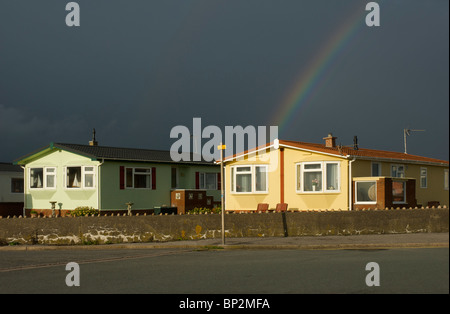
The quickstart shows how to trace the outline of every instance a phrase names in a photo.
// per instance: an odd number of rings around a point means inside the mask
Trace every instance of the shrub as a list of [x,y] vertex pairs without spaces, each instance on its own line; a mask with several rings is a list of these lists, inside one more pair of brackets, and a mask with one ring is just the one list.
[[100,214],[98,210],[91,207],[85,206],[80,206],[71,211],[70,214],[73,217],[88,216]]
[[220,207],[208,208],[197,208],[197,207],[193,209],[188,211],[188,213],[193,214],[197,214],[214,213],[221,213],[221,209]]

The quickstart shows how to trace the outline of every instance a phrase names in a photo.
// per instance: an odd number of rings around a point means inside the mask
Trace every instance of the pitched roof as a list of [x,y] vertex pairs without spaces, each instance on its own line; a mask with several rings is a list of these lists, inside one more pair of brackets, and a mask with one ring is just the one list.
[[[60,149],[84,156],[96,160],[110,160],[125,161],[148,162],[152,162],[175,163],[172,159],[169,151],[132,148],[111,147],[105,146],[95,146],[78,144],[58,143],[51,143],[50,145],[31,153],[16,160],[14,164],[19,164],[26,163],[26,161],[39,153],[55,149]],[[191,164],[212,165],[215,163],[205,160],[195,161],[193,160],[194,154],[191,153],[184,156],[189,157],[189,161],[180,161],[176,163]]]
[[23,172],[23,170],[20,166],[12,164],[13,163],[0,162],[0,172]]
[[[284,147],[326,154],[347,159],[353,159],[382,160],[400,162],[405,162],[429,164],[433,164],[445,166],[449,165],[448,161],[432,158],[396,152],[361,148],[355,149],[352,147],[339,146],[333,147],[327,147],[323,144],[312,143],[293,141],[279,140],[279,146]],[[250,154],[262,149],[267,149],[275,144],[271,142],[256,148],[225,158],[224,161],[229,161],[239,156]]]
[[347,158],[374,159],[380,159],[393,160],[407,162],[412,162],[435,163],[445,165],[449,165],[448,161],[432,158],[396,152],[387,151],[362,148],[355,149],[352,147],[342,147],[338,146],[334,147],[327,147],[323,144],[308,143],[302,142],[289,141],[279,140],[280,145],[315,151]]

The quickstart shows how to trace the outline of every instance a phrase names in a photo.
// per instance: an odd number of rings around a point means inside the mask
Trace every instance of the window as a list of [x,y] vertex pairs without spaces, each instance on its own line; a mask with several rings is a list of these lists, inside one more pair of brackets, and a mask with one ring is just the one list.
[[66,167],[66,188],[71,189],[81,189],[81,188],[85,189],[94,188],[95,186],[95,166],[72,166],[70,167]]
[[150,168],[126,168],[126,187],[128,188],[143,189],[151,189],[151,179],[152,173]]
[[381,176],[381,165],[380,163],[372,162],[371,167],[371,176]]
[[11,193],[23,193],[24,191],[24,182],[23,178],[11,178]]
[[56,168],[54,167],[44,167],[40,168],[30,168],[30,188],[33,189],[52,189],[56,188]]
[[172,167],[171,170],[171,187],[172,189],[176,189],[178,186],[178,169],[174,167]]
[[252,192],[252,167],[248,166],[250,167],[236,167],[236,187],[235,191],[238,192]]
[[43,169],[45,168],[30,168],[30,188],[42,188],[44,187],[44,183],[43,178],[44,180],[43,173]]
[[235,166],[231,168],[231,172],[232,176],[231,181],[231,188],[233,192],[240,193],[268,193],[268,165],[249,165],[247,166]]
[[391,165],[391,176],[394,177],[399,177],[401,178],[405,177],[405,169],[404,165]]
[[218,180],[217,173],[199,173],[199,178],[200,182],[199,187],[200,189],[213,190],[217,190],[217,184]]
[[93,188],[94,186],[94,167],[92,166],[88,167],[84,167],[84,187],[87,188]]
[[339,190],[339,178],[338,163],[326,163],[326,190],[328,191]]
[[393,181],[392,184],[392,197],[393,203],[405,203],[406,201],[406,195],[405,182],[403,181]]
[[423,188],[427,188],[427,168],[421,167],[420,170],[420,187]]
[[303,191],[306,192],[314,191],[321,192],[322,190],[322,166],[321,162],[316,164],[304,164],[303,167],[302,171],[303,175]]
[[376,195],[376,181],[356,181],[355,184],[355,188],[356,192],[355,197],[355,203],[364,204],[372,204],[376,203],[377,200]]
[[308,162],[306,163],[300,163],[296,165],[297,174],[296,175],[296,188],[297,192],[338,192],[340,189],[340,179],[339,162],[316,162],[312,163]]
[[45,178],[45,187],[48,188],[55,188],[56,186],[56,168],[44,168]]
[[258,192],[263,192],[267,191],[267,167],[255,166],[255,191]]
[[69,188],[81,188],[81,167],[67,167],[66,170],[66,187]]

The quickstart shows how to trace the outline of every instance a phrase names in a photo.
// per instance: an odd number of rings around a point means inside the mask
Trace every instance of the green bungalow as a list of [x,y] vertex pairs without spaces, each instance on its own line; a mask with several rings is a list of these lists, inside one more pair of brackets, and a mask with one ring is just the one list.
[[[127,204],[132,203],[132,212],[151,212],[166,207],[172,208],[180,205],[180,195],[189,199],[190,207],[210,207],[220,202],[220,167],[211,162],[203,161],[186,161],[174,162],[168,151],[99,146],[94,139],[87,145],[53,143],[18,159],[13,163],[24,167],[24,214],[28,216],[32,210],[39,212],[65,215],[69,211],[79,207],[86,206],[99,209],[100,213],[117,213],[129,209]],[[177,203],[173,203],[176,195]]]

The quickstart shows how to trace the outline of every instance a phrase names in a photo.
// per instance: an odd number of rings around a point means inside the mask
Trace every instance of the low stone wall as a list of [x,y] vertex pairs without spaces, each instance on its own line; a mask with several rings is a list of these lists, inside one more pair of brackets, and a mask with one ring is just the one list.
[[[0,218],[0,243],[5,244],[11,243],[32,244],[93,244],[135,242],[170,241],[189,239],[221,238],[221,214],[200,214],[194,215],[100,216],[80,217],[34,218]],[[226,237],[271,237],[373,234],[411,233],[428,232],[449,232],[449,208],[427,208],[425,209],[366,210],[354,211],[320,211],[298,212],[225,214],[225,227]]]

